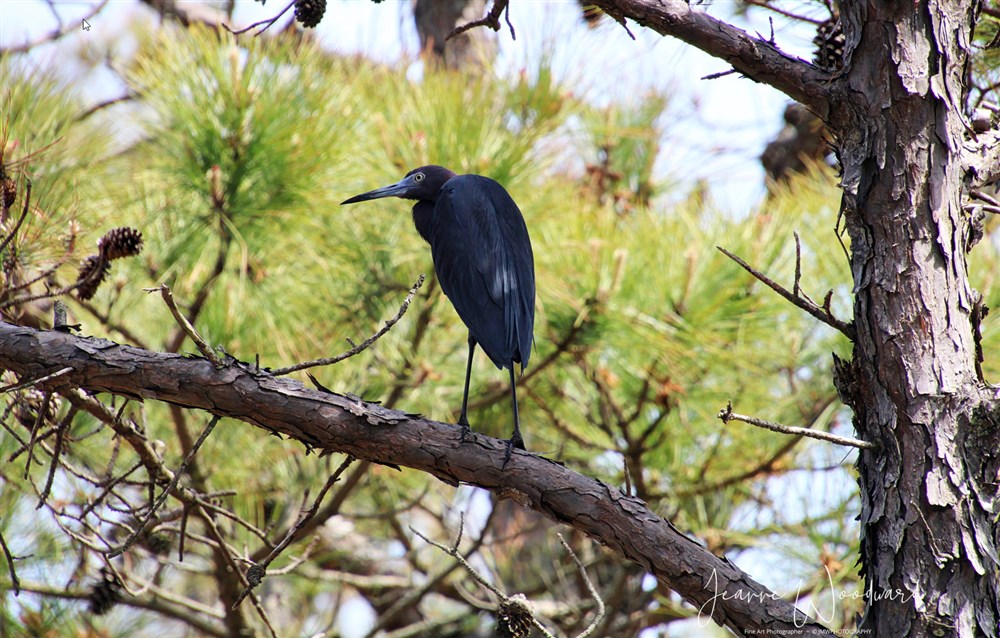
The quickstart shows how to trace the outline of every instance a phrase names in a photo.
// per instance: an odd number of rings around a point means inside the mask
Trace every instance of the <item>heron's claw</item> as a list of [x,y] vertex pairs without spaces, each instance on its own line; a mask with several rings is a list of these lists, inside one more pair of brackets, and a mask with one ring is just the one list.
[[512,455],[513,448],[515,448],[522,450],[526,449],[522,438],[519,432],[517,432],[506,442],[504,460],[501,467],[502,472],[506,468]]

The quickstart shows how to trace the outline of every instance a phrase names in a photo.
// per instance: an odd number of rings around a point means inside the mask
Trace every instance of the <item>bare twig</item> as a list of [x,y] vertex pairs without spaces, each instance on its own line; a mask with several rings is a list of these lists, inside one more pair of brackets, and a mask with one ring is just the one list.
[[425,280],[425,275],[421,274],[408,293],[395,316],[387,321],[378,331],[361,343],[342,353],[333,357],[310,361],[272,370],[271,375],[280,376],[307,368],[334,364],[356,355],[365,350],[388,332],[404,315],[418,290],[423,284]]
[[174,474],[169,484],[150,508],[143,520],[137,524],[133,532],[121,547],[108,553],[107,557],[111,559],[122,554],[131,547],[151,520],[153,516],[169,495],[177,486],[187,467],[202,444],[207,438],[221,418],[220,416],[213,416],[203,432]]
[[[45,503],[51,491],[63,446],[65,433],[73,419],[77,411],[76,407],[72,407],[64,418],[59,423],[56,430],[56,438],[52,454],[52,462],[50,466],[46,482],[41,495],[36,509],[40,509]],[[29,448],[29,459],[31,453]]]
[[223,21],[222,27],[234,35],[240,35],[256,27],[263,25],[254,35],[258,36],[268,29],[290,9],[294,6],[296,0],[292,0],[289,4],[276,15],[271,18],[259,21],[251,24],[243,29],[234,30]]
[[626,19],[622,12],[613,10],[609,7],[603,7],[602,11],[620,24],[632,40],[635,41],[636,37],[627,26]]
[[861,449],[874,449],[878,446],[870,442],[811,429],[784,425],[769,421],[732,412],[732,405],[730,401],[726,407],[717,414],[718,418],[727,424],[732,420],[743,422],[779,433],[808,437],[846,446],[855,447]]
[[518,613],[530,616],[531,623],[547,638],[555,638],[533,615],[527,600],[522,594],[517,594],[513,596],[508,596],[485,578],[470,564],[459,550],[459,546],[464,528],[464,518],[460,518],[458,534],[454,545],[449,547],[432,540],[412,527],[409,528],[414,534],[453,558],[472,576],[475,581],[494,594],[500,601],[501,611],[504,607],[516,609]]
[[801,282],[801,245],[799,236],[797,232],[793,231],[793,235],[795,240],[795,271],[793,289],[793,295],[797,296],[801,296],[800,280]]
[[163,299],[177,322],[184,332],[195,344],[199,350],[216,368],[220,368],[224,366],[223,362],[211,347],[197,332],[188,320],[180,312],[175,302],[170,288],[164,284],[159,285],[161,286],[142,289],[147,292],[160,292]]
[[1000,207],[1000,200],[986,193],[979,189],[974,189],[969,191],[969,195],[974,198],[981,200],[995,207]]
[[24,478],[27,479],[34,459],[34,450],[38,435],[50,407],[51,401],[51,392],[45,392],[34,423],[30,433],[30,440],[28,446],[26,463],[24,473]]
[[112,491],[117,484],[124,480],[144,465],[141,461],[136,463],[129,469],[119,476],[111,479],[104,487],[101,493],[96,496],[79,514],[80,519],[86,518],[97,505],[103,502],[104,498]]
[[[80,28],[81,22],[76,20],[64,25],[60,24],[52,31],[41,35],[35,39],[16,46],[0,48],[0,56],[16,53],[24,53],[29,51],[33,48],[40,45],[55,41]],[[107,4],[109,0],[101,0],[90,12],[82,17],[82,20],[88,21],[94,18]]]
[[282,541],[277,545],[263,561],[251,565],[246,574],[248,584],[231,608],[236,609],[254,588],[258,586],[266,575],[266,570],[268,566],[292,541],[296,539],[299,531],[306,523],[314,517],[327,493],[347,469],[356,459],[352,456],[348,455],[337,469],[328,479],[309,509],[301,512],[296,523],[286,534]]
[[710,80],[717,79],[733,74],[738,73],[737,69],[728,69],[728,70],[720,72],[709,74],[700,78],[702,80]]
[[[421,587],[411,590],[397,600],[389,609],[382,613],[375,624],[369,631],[365,638],[371,638],[379,634],[403,612],[414,608],[428,593],[434,589],[460,565],[459,561],[455,561],[436,571],[428,577]],[[494,516],[499,508],[491,508],[490,512],[479,536],[465,553],[466,557],[473,555],[483,545],[487,533],[490,528]],[[465,522],[461,519],[460,525]]]
[[0,394],[18,390],[34,385],[45,383],[73,371],[73,367],[65,367],[55,372],[39,378],[2,387],[0,387]]
[[8,565],[8,570],[11,581],[12,590],[14,591],[15,596],[19,595],[21,589],[19,580],[16,574],[14,563],[14,558],[7,545],[3,536],[2,531],[0,531],[0,549],[2,549],[5,559]]
[[446,41],[474,28],[484,26],[488,26],[494,31],[499,31],[501,27],[499,19],[502,12],[505,14],[505,19],[511,34],[512,39],[516,40],[515,31],[509,19],[509,0],[494,0],[493,4],[488,14],[481,19],[472,21],[454,28],[445,38]]
[[[234,554],[229,547],[213,516],[207,511],[201,502],[196,502],[195,507],[198,511],[200,517],[206,526],[210,537],[214,540],[217,550],[217,554],[225,564],[218,564],[216,568],[217,574],[221,567],[229,571],[224,573],[237,574],[238,582],[249,589],[249,582],[234,558]],[[250,591],[247,595],[258,616],[264,624],[273,638],[278,638],[277,633],[259,599]],[[236,618],[240,618],[239,614],[232,609],[227,609],[227,615]],[[220,586],[224,584],[220,582]]]
[[852,341],[856,340],[856,331],[854,325],[840,320],[830,314],[810,300],[789,291],[749,265],[745,261],[722,247],[717,246],[718,250],[734,261],[753,276],[790,302],[822,322],[838,330]]
[[798,21],[806,22],[817,25],[822,24],[823,20],[810,17],[802,14],[798,14],[785,10],[773,5],[772,3],[766,0],[743,0],[749,5],[762,7],[785,17]]
[[560,541],[571,557],[576,564],[585,584],[595,603],[597,609],[597,613],[594,619],[588,627],[575,638],[586,638],[596,630],[604,618],[605,610],[605,605],[589,577],[585,567],[582,562],[575,553],[564,538],[562,534],[557,532],[557,536]]
[[[117,603],[126,606],[151,611],[187,624],[197,631],[199,635],[221,638],[227,638],[231,635],[214,625],[191,613],[192,606],[186,602],[179,602],[179,598],[165,590],[161,590],[150,600],[139,598],[126,597]],[[27,592],[35,593],[45,596],[74,600],[87,600],[92,594],[91,590],[71,589],[39,583],[27,583],[21,588]],[[219,616],[212,610],[196,610],[214,618]]]
[[135,98],[136,94],[130,91],[122,95],[116,97],[103,100],[90,107],[77,116],[76,121],[81,121],[86,119],[102,109],[124,102],[129,101]]

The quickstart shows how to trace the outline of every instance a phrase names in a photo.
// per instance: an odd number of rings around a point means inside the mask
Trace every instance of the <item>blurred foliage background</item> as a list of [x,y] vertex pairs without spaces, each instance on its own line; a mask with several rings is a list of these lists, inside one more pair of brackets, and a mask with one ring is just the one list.
[[[430,276],[404,318],[372,348],[335,366],[312,370],[325,386],[452,423],[461,403],[466,330],[434,281],[430,253],[411,225],[407,203],[391,200],[341,210],[345,197],[397,180],[410,168],[431,162],[492,177],[505,185],[524,213],[534,245],[539,290],[534,354],[521,383],[521,415],[528,447],[635,494],[719,555],[727,556],[837,629],[850,627],[862,601],[839,596],[858,589],[853,452],[720,420],[715,416],[730,400],[738,413],[850,435],[852,426],[831,382],[831,352],[848,357],[846,340],[782,300],[716,249],[720,245],[790,288],[795,277],[798,233],[802,290],[846,320],[851,316],[850,277],[838,227],[835,171],[821,162],[771,189],[766,200],[737,216],[719,211],[703,188],[684,193],[652,169],[671,128],[663,115],[670,97],[654,93],[602,106],[556,79],[544,60],[513,79],[477,70],[425,69],[421,78],[362,58],[333,56],[293,33],[237,41],[211,29],[166,25],[134,26],[140,46],[120,70],[132,99],[92,113],[76,87],[17,56],[1,56],[3,164],[20,197],[0,222],[5,237],[15,224],[30,177],[32,206],[16,239],[3,249],[0,307],[4,320],[50,328],[53,295],[77,279],[79,263],[109,229],[129,225],[145,237],[141,255],[115,262],[93,300],[59,295],[83,333],[162,351],[193,352],[159,297],[142,290],[165,282],[206,339],[239,359],[274,368],[347,350],[391,317],[420,273]],[[23,593],[14,598],[8,570],[0,570],[0,618],[6,636],[132,636],[269,635],[261,617],[248,603],[232,612],[226,563],[201,522],[171,499],[138,544],[114,562],[120,582],[107,585],[100,552],[136,525],[123,504],[145,504],[148,497],[134,453],[94,417],[70,402],[20,391],[4,395],[0,444],[0,531],[14,555]],[[552,630],[574,636],[592,619],[593,602],[555,534],[561,526],[477,489],[449,487],[416,472],[355,463],[336,484],[315,525],[280,558],[259,590],[260,607],[281,636],[493,636],[497,611],[468,575],[409,529],[450,544],[462,518],[473,564],[509,592],[524,592]],[[275,541],[282,537],[343,458],[319,456],[238,422],[222,421],[200,452],[190,480],[218,505]],[[582,537],[568,534],[609,610],[597,636],[722,635],[655,580]],[[160,405],[99,398],[141,428],[176,469],[208,417]],[[505,377],[479,356],[471,400],[473,429],[502,438],[510,429]],[[990,307],[999,304],[997,239],[992,231],[970,259],[974,282]],[[65,423],[62,455],[44,508],[35,510],[49,474],[54,427],[32,458],[23,449],[33,426]],[[233,551],[259,559],[267,553],[255,531],[222,514],[214,519]],[[984,351],[997,349],[996,316],[983,323]],[[986,359],[986,379],[997,380],[996,362]]]

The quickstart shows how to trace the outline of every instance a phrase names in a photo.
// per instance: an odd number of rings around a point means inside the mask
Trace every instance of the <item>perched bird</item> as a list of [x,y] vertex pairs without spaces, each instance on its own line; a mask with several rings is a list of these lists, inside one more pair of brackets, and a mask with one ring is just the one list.
[[532,246],[522,214],[511,197],[497,181],[478,175],[458,175],[442,166],[430,165],[414,169],[397,183],[352,197],[341,204],[348,204],[387,197],[417,200],[412,209],[413,222],[420,235],[430,244],[436,275],[444,292],[469,330],[469,347],[462,408],[458,423],[463,427],[462,441],[470,431],[467,413],[470,379],[475,346],[479,345],[498,369],[509,369],[514,421],[514,429],[506,449],[503,466],[507,466],[513,447],[525,449],[520,431],[513,364],[519,363],[522,371],[528,365],[533,339],[535,285]]

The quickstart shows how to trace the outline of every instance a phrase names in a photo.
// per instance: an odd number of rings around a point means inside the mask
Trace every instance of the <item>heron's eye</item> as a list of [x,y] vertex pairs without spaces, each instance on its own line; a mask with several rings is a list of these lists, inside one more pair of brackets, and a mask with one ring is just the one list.
[[423,181],[424,177],[424,173],[416,173],[413,177],[413,178],[415,182],[419,182]]

